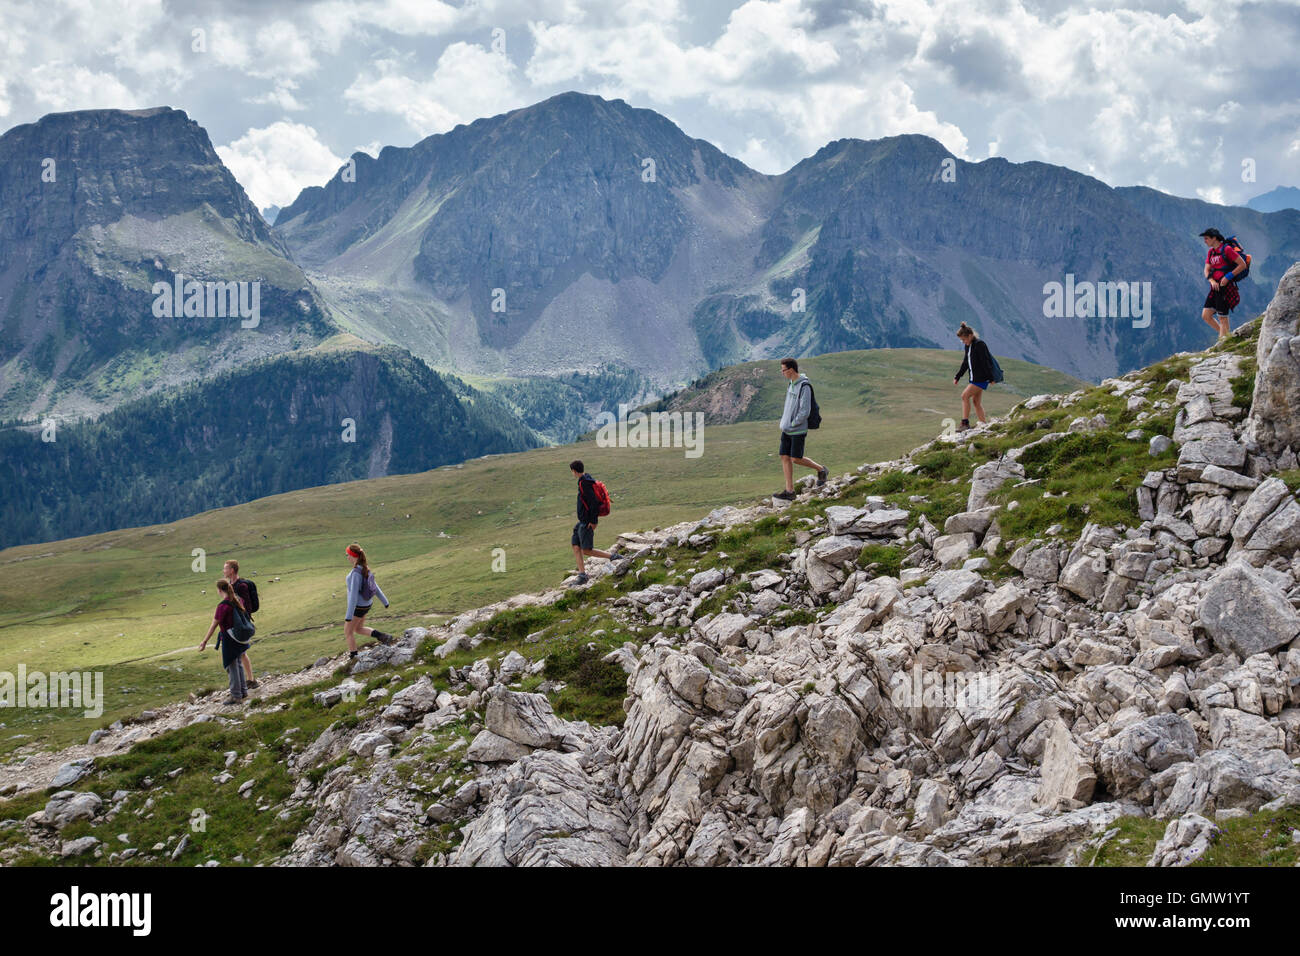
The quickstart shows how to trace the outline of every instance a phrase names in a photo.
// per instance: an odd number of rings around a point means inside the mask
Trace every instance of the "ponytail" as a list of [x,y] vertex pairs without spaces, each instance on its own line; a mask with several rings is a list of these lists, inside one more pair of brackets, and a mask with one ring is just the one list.
[[357,559],[357,566],[362,569],[363,578],[368,576],[370,572],[366,555],[363,549],[356,543],[352,543],[347,547],[346,552]]
[[216,583],[218,591],[225,595],[224,600],[230,601],[241,609],[245,609],[242,601],[239,597],[232,584],[223,577],[218,579]]

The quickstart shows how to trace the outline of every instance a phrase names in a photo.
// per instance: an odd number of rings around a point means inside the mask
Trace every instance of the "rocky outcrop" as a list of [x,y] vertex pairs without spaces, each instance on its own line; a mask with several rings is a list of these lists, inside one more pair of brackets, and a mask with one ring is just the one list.
[[1284,467],[1296,467],[1296,454],[1300,452],[1300,417],[1295,413],[1300,407],[1300,262],[1288,269],[1262,319],[1256,353],[1257,367],[1254,394],[1246,434],[1259,450]]

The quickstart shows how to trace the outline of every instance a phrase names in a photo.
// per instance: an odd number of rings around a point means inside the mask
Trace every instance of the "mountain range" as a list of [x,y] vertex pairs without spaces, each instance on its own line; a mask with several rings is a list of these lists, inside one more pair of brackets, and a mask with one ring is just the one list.
[[[1255,258],[1254,283],[1243,286],[1243,314],[1263,308],[1268,290],[1300,250],[1300,211],[1268,214],[1171,197],[1143,188],[1115,189],[1075,171],[1040,163],[964,162],[924,135],[835,141],[778,177],[758,173],[704,141],[690,138],[661,115],[614,100],[572,93],[371,156],[358,152],[325,186],[308,188],[278,215],[274,229],[338,318],[362,336],[399,343],[434,364],[486,375],[547,375],[612,362],[638,370],[662,388],[722,365],[763,357],[885,346],[953,346],[952,330],[963,320],[977,327],[998,352],[1095,380],[1202,343],[1203,247],[1196,235],[1209,224],[1240,236]],[[1043,285],[1071,275],[1078,281],[1151,282],[1151,324],[1137,329],[1129,318],[1046,319]]]
[[1300,210],[1300,188],[1292,186],[1279,186],[1268,192],[1254,197],[1247,202],[1247,207],[1263,212],[1272,212],[1286,209],[1295,210]]

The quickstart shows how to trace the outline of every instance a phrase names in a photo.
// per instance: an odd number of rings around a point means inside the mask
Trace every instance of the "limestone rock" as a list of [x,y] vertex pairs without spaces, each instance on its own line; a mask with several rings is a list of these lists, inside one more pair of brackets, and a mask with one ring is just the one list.
[[1147,867],[1178,867],[1187,866],[1197,861],[1216,839],[1221,831],[1214,823],[1196,813],[1188,813],[1170,822],[1147,863]]
[[1278,454],[1287,448],[1300,448],[1300,417],[1295,412],[1300,406],[1300,262],[1287,269],[1262,319],[1256,353],[1258,368],[1251,411],[1246,426],[1246,435],[1269,453]]
[[1201,625],[1220,649],[1234,653],[1244,659],[1261,652],[1271,651],[1288,643],[1300,635],[1300,617],[1282,592],[1259,572],[1240,562],[1233,562],[1218,572],[1212,579],[1199,605],[1198,618]]

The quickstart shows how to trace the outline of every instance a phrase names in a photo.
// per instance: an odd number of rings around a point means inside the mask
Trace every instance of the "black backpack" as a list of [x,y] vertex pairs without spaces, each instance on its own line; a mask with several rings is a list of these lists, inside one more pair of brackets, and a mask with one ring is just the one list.
[[[1235,235],[1226,238],[1222,244],[1224,246],[1233,248],[1239,255],[1242,261],[1246,264],[1246,269],[1234,280],[1238,283],[1245,279],[1249,276],[1251,263],[1251,256],[1246,253],[1242,245]],[[1228,272],[1233,271],[1229,267]]]
[[236,583],[241,583],[246,586],[248,595],[248,602],[247,612],[251,614],[257,613],[260,609],[260,602],[256,585],[251,580],[239,578]]
[[229,629],[230,638],[241,644],[249,644],[255,633],[255,626],[243,609],[235,601],[232,605],[232,623]]
[[815,397],[815,392],[810,382],[806,383],[810,390],[810,410],[807,423],[807,428],[811,430],[819,429],[822,419],[819,407]]

